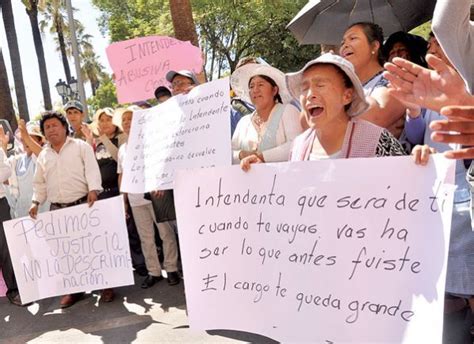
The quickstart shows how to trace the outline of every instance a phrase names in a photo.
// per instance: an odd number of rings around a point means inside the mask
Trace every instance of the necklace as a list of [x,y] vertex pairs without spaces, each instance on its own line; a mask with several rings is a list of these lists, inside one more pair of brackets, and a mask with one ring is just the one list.
[[263,126],[262,125],[266,123],[266,120],[263,120],[260,115],[256,112],[252,119],[257,128],[259,129]]

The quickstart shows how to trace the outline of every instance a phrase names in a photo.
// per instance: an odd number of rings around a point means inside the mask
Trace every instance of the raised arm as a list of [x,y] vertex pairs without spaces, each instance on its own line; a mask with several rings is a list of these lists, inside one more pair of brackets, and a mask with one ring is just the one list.
[[35,141],[30,135],[27,130],[26,124],[24,120],[20,119],[18,123],[18,127],[20,131],[21,137],[24,144],[28,146],[28,147],[36,157],[39,155],[42,149],[42,146]]

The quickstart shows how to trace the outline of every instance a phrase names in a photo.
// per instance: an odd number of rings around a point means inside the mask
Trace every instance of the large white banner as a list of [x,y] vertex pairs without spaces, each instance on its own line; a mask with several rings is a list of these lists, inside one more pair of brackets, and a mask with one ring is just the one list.
[[22,301],[25,303],[49,297],[87,291],[130,285],[134,283],[127,230],[122,196],[95,202],[92,208],[85,204],[39,214],[36,220],[26,217],[4,222],[4,228],[16,278]]
[[150,109],[134,112],[132,126],[128,144],[122,184],[122,191],[134,193],[141,193],[159,189],[173,189],[174,171],[181,169],[231,165],[230,109],[229,78],[224,78],[198,86],[185,95],[174,96],[164,103]]
[[335,160],[311,162],[253,165],[250,172],[244,173],[238,166],[179,172],[176,180],[175,197],[190,327],[198,329],[233,329],[258,333],[280,341],[318,343],[441,343],[445,276],[453,199],[454,163],[436,155],[426,167],[416,166],[411,157]]

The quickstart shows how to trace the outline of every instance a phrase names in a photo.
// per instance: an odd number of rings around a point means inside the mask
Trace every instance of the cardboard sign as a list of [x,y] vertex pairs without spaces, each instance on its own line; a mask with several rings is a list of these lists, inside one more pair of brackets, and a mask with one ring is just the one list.
[[113,43],[107,47],[106,52],[109,62],[115,76],[115,84],[117,88],[117,95],[119,103],[125,103],[144,100],[154,98],[154,90],[160,86],[166,86],[169,84],[165,77],[167,72],[171,70],[179,71],[184,69],[189,70],[197,74],[201,72],[203,63],[200,49],[194,46],[188,41],[184,42],[171,37],[161,36],[149,36]]
[[159,189],[172,189],[175,170],[203,167],[231,165],[230,111],[229,80],[225,78],[198,86],[185,95],[174,96],[164,103],[150,109],[134,112],[130,136],[128,141],[121,190],[126,192],[141,193]]
[[134,284],[133,274],[122,196],[95,202],[93,208],[85,204],[38,214],[36,221],[29,216],[4,222],[5,233],[22,302],[26,303],[49,297]]
[[336,160],[262,165],[254,165],[247,174],[238,167],[180,171],[176,179],[175,198],[190,327],[198,329],[232,329],[258,333],[282,342],[339,343],[441,343],[442,331],[445,276],[453,200],[454,162],[437,156],[426,167],[416,166],[410,157]]

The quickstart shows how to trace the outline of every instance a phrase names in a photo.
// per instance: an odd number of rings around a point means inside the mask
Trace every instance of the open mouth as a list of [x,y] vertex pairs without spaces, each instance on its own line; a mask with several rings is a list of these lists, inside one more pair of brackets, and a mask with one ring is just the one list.
[[344,52],[342,56],[343,58],[347,58],[346,59],[354,54],[353,52]]
[[318,106],[308,109],[310,117],[318,117],[324,110],[324,108],[319,106]]

